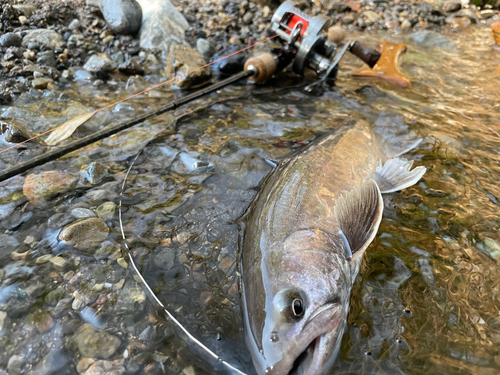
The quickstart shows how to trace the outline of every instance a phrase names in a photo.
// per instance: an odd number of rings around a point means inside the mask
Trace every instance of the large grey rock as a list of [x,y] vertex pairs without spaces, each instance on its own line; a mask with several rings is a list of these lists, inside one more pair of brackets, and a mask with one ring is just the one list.
[[101,11],[106,22],[115,33],[126,35],[135,35],[141,26],[142,16],[142,10],[140,5],[134,0],[102,0],[100,6]]
[[49,49],[54,49],[57,45],[63,41],[62,37],[56,32],[52,30],[48,29],[35,29],[29,31],[24,37],[21,45],[27,47],[30,42],[35,42],[48,48]]
[[144,48],[161,50],[165,52],[168,52],[172,44],[185,44],[184,37],[185,32],[190,26],[188,22],[185,18],[174,6],[169,0],[137,0],[142,8],[143,17],[142,18],[142,23],[139,34],[140,38],[140,46]]
[[440,34],[430,31],[426,30],[422,30],[414,33],[410,35],[410,40],[415,44],[421,47],[427,47],[448,48],[452,48],[456,46],[454,42],[446,37]]

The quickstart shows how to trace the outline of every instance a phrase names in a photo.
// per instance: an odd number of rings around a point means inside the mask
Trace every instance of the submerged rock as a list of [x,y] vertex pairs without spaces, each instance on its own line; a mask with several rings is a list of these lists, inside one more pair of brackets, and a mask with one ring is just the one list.
[[65,227],[59,235],[59,240],[82,250],[87,250],[91,248],[96,244],[103,242],[107,237],[109,233],[109,229],[104,220],[97,218],[89,218],[77,221]]
[[53,30],[47,29],[36,29],[34,30],[30,30],[24,37],[22,42],[22,46],[27,47],[30,42],[34,42],[45,47],[50,49],[54,49],[57,45],[63,41],[62,37],[58,33]]
[[447,48],[451,48],[455,47],[455,43],[453,41],[442,35],[431,31],[426,30],[422,30],[414,33],[410,35],[410,40],[417,45],[421,47],[428,47]]
[[139,34],[140,36],[140,46],[143,48],[156,49],[168,52],[172,44],[180,44],[184,43],[184,36],[185,32],[190,26],[188,22],[185,18],[175,7],[169,0],[138,0],[143,12],[142,23]]
[[177,86],[183,88],[188,88],[197,86],[205,82],[211,78],[211,72],[209,68],[197,69],[205,64],[198,51],[184,45],[172,45],[170,49],[166,70],[167,76],[172,78],[175,77]]
[[142,10],[140,5],[134,0],[101,0],[100,8],[104,18],[110,27],[115,33],[125,35],[135,35],[141,27],[142,15]]
[[120,339],[104,331],[95,329],[91,324],[84,324],[77,332],[73,340],[77,347],[80,353],[84,357],[106,359],[112,356],[117,350],[121,343]]
[[98,217],[99,217],[104,220],[111,220],[114,216],[116,209],[117,205],[113,202],[106,202],[102,204],[95,210],[95,211]]
[[111,361],[99,360],[92,364],[83,375],[120,375],[124,374],[126,370],[124,366],[118,361]]
[[64,373],[63,368],[71,363],[67,355],[63,350],[59,349],[53,349],[36,365],[31,375],[48,375]]
[[93,185],[98,185],[102,183],[105,177],[109,175],[109,169],[105,166],[97,162],[93,162],[85,168],[82,168],[81,174],[81,178],[84,182],[88,182]]
[[49,171],[38,174],[31,174],[27,176],[23,186],[23,192],[30,202],[34,204],[43,204],[47,198],[54,194],[69,190],[73,187],[77,180],[77,179],[70,175],[57,171]]

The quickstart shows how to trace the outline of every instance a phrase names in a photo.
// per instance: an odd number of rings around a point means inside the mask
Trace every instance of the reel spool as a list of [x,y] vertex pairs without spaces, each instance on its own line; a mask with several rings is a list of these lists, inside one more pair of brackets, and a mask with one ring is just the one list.
[[293,64],[293,70],[298,74],[303,75],[305,68],[309,68],[315,71],[320,78],[335,78],[337,69],[329,69],[331,66],[336,54],[337,48],[335,44],[328,42],[327,38],[321,32],[329,27],[331,23],[329,19],[322,15],[311,17],[307,15],[295,7],[294,1],[288,0],[279,7],[274,14],[271,21],[271,28],[281,39],[284,51],[293,53],[296,56]]

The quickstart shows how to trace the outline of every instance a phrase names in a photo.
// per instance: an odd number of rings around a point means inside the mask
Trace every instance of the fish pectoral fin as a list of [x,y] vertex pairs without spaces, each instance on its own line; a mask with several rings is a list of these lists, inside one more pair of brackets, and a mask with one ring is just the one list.
[[422,166],[417,167],[412,170],[410,170],[414,161],[401,158],[394,158],[388,160],[383,166],[379,166],[373,176],[373,178],[378,185],[382,193],[388,193],[404,189],[415,184],[423,176],[426,171],[426,168]]
[[348,242],[352,255],[352,260],[356,259],[362,255],[375,236],[382,218],[383,206],[382,197],[378,186],[376,182],[371,179],[347,193],[340,196],[335,203],[334,211],[334,215],[338,222],[341,230]]

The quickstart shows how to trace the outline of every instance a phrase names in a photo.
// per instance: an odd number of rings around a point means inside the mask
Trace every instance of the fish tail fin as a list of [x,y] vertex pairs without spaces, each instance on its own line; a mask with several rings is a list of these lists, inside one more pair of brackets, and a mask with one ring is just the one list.
[[372,178],[375,180],[380,189],[381,193],[388,193],[404,189],[417,183],[426,171],[426,168],[422,166],[417,167],[412,170],[410,170],[413,164],[412,160],[409,161],[402,158],[395,158],[387,160],[385,164],[378,167]]

